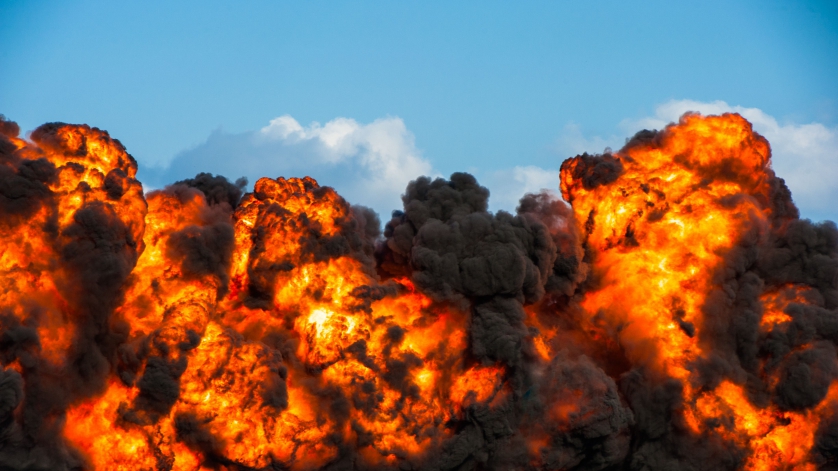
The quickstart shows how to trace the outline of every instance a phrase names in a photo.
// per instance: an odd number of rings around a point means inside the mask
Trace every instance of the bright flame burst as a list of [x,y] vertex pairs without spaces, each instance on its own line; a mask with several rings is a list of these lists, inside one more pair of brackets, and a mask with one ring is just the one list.
[[[334,435],[349,440],[360,432],[369,437],[358,458],[372,466],[422,452],[450,434],[442,424],[459,413],[465,395],[472,389],[475,400],[484,401],[489,397],[482,382],[462,384],[457,375],[463,368],[465,314],[435,307],[405,279],[389,284],[384,295],[367,300],[358,293],[377,284],[373,275],[353,256],[319,258],[300,247],[338,234],[349,221],[349,206],[330,189],[320,188],[312,179],[260,180],[236,211],[230,290],[218,300],[216,294],[226,289],[217,276],[198,277],[184,272],[184,262],[173,256],[172,240],[183,237],[199,238],[224,216],[208,206],[201,193],[190,189],[149,194],[144,239],[146,249],[138,262],[119,313],[131,327],[130,338],[136,339],[138,349],[153,349],[155,354],[135,371],[136,378],[147,377],[151,364],[164,363],[166,369],[182,367],[178,394],[160,414],[149,413],[138,390],[113,380],[104,395],[70,408],[66,438],[84,452],[97,469],[140,469],[162,459],[175,470],[200,469],[208,454],[255,469],[278,463],[296,470],[324,466],[339,453]],[[340,426],[328,397],[330,388],[348,389],[360,383],[367,384],[366,397],[355,397],[359,407],[346,406],[355,428]],[[293,349],[281,351],[297,359],[283,358],[260,342],[270,331],[282,331],[288,325],[296,339],[285,339]],[[274,294],[258,306],[244,304],[255,288]],[[497,368],[480,369],[482,381],[496,381],[503,372]],[[279,274],[267,279],[259,270],[281,264]],[[210,435],[190,437],[197,424]],[[381,372],[400,369],[402,377],[381,376]],[[319,371],[318,379],[311,378],[312,369]]]
[[[469,355],[470,314],[460,306],[434,301],[405,277],[382,281],[375,268],[372,241],[366,240],[350,206],[339,195],[310,178],[260,179],[237,206],[208,202],[206,193],[182,184],[143,196],[132,157],[104,132],[84,126],[52,125],[29,142],[11,135],[6,167],[26,176],[30,196],[12,205],[0,225],[1,330],[32,328],[37,338],[30,354],[3,360],[3,367],[25,378],[37,370],[61,378],[67,364],[85,365],[78,377],[67,378],[67,390],[85,385],[44,415],[79,455],[81,468],[102,470],[313,469],[329,465],[352,443],[357,468],[397,467],[404,459],[436,454],[477,411],[530,406],[535,387],[511,381],[510,365],[474,362]],[[709,358],[714,344],[703,337],[707,306],[731,249],[744,237],[764,238],[772,223],[769,144],[739,115],[712,117],[686,115],[679,124],[637,140],[615,155],[574,157],[561,165],[561,191],[573,210],[594,281],[574,298],[584,314],[585,335],[543,325],[530,313],[529,361],[542,376],[562,357],[565,341],[609,344],[656,381],[675,379],[683,386],[683,407],[677,414],[694,437],[716,437],[741,450],[746,470],[814,469],[810,454],[820,422],[838,404],[838,385],[832,384],[825,399],[809,410],[784,410],[770,402],[755,404],[742,380],[724,379],[709,387],[698,379],[697,365]],[[546,406],[542,424],[505,425],[520,439],[534,469],[551,469],[538,460],[555,441],[546,433],[570,434],[578,421],[597,422],[599,401],[621,402],[613,381],[592,378],[588,396],[578,384],[561,383]],[[761,336],[793,328],[789,305],[810,303],[816,296],[808,286],[789,284],[761,294]],[[95,278],[73,279],[87,252],[103,252],[110,263],[97,268]],[[102,297],[90,286],[111,285],[119,296]],[[596,368],[589,359],[582,360],[582,370]],[[96,349],[78,350],[86,342]]]
[[[684,418],[694,434],[716,433],[750,452],[744,467],[750,470],[767,470],[788,467],[814,469],[808,462],[819,420],[819,410],[797,413],[778,410],[775,406],[757,407],[749,402],[742,385],[726,380],[712,390],[695,390],[696,362],[709,356],[699,339],[705,316],[703,309],[717,282],[715,278],[733,244],[748,232],[764,233],[770,222],[770,189],[767,172],[771,152],[767,141],[753,132],[750,123],[738,115],[711,116],[685,115],[679,124],[613,155],[608,168],[585,167],[585,156],[568,160],[562,165],[561,186],[564,198],[572,204],[578,225],[584,227],[595,270],[602,276],[598,289],[587,293],[580,304],[592,315],[602,313],[612,326],[619,326],[619,339],[632,363],[651,366],[660,376],[682,380],[684,388]],[[796,293],[776,293],[764,295],[763,328],[792,320],[783,310],[790,302],[804,302]],[[592,176],[607,180],[605,184],[588,184]],[[715,433],[706,427],[709,423],[716,423]]]

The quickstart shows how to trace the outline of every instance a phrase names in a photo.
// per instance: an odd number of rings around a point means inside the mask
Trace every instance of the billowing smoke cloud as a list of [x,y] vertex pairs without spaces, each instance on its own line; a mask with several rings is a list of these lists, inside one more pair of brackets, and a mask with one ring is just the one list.
[[[247,193],[245,180],[232,181],[213,172],[181,177],[162,189],[142,194],[134,159],[103,131],[85,126],[48,123],[23,140],[15,123],[0,118],[0,283],[0,468],[18,470],[204,470],[592,470],[827,469],[838,466],[838,234],[835,224],[801,220],[785,182],[772,170],[769,145],[740,115],[702,116],[689,113],[659,131],[640,131],[618,151],[566,159],[556,180],[564,199],[549,191],[524,194],[514,212],[489,211],[489,190],[468,173],[417,177],[406,183],[399,210],[380,216],[310,178],[260,178]],[[259,133],[222,138],[251,150],[263,138],[267,149],[310,153],[325,166],[359,158],[366,169],[383,169],[357,184],[370,184],[390,168],[376,159],[390,154],[373,145],[378,127],[397,126],[397,120],[363,126],[348,120],[305,128],[284,116]],[[521,180],[548,182],[531,168],[521,170]]]

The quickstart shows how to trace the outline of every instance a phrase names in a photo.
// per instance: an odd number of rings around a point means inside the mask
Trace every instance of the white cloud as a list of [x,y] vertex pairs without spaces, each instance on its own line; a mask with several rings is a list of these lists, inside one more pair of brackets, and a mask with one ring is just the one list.
[[622,147],[618,144],[624,140],[619,137],[614,135],[605,138],[598,136],[585,136],[580,127],[575,123],[568,123],[563,130],[552,149],[563,158],[571,157],[586,152],[590,154],[601,153],[607,148]]
[[[494,171],[473,170],[481,184],[489,188],[491,192],[490,203],[490,210],[496,211],[501,209],[514,213],[521,197],[528,193],[538,193],[542,191],[547,191],[557,198],[561,199],[559,184],[559,169],[546,169],[538,166],[528,165]],[[616,135],[605,138],[598,136],[586,136],[576,123],[568,123],[561,132],[560,136],[551,147],[552,151],[563,159],[585,152],[592,153],[601,153],[608,148],[621,141]]]
[[705,115],[737,112],[753,124],[754,130],[766,137],[772,147],[772,165],[777,175],[785,180],[802,215],[816,220],[825,219],[838,220],[838,127],[831,128],[819,123],[798,124],[794,123],[780,124],[777,119],[757,108],[748,108],[740,106],[732,106],[723,101],[703,102],[688,100],[674,100],[657,106],[654,116],[639,119],[622,121],[619,127],[629,136],[641,129],[661,129],[671,122],[677,122],[680,116],[687,111],[695,111]]
[[313,176],[321,185],[332,186],[351,203],[371,206],[386,220],[392,210],[402,208],[400,197],[409,181],[421,175],[437,175],[431,164],[416,147],[414,137],[399,117],[386,117],[364,125],[350,118],[336,118],[322,125],[316,122],[304,126],[291,116],[284,115],[270,121],[268,125],[259,130],[235,134],[218,131],[211,134],[206,142],[177,155],[167,168],[148,171],[158,179],[150,183],[161,186],[179,179],[188,178],[202,171],[225,175],[230,179],[246,176],[252,184],[260,177],[292,177]]
[[[557,198],[561,199],[559,184],[559,169],[546,169],[538,166],[531,165],[493,171],[486,171],[474,170],[481,184],[489,188],[491,192],[490,203],[490,209],[494,211],[502,209],[514,213],[521,197],[528,193],[538,193],[542,191],[547,191]],[[552,151],[562,160],[585,152],[592,153],[600,153],[625,140],[613,135],[606,138],[598,136],[586,136],[577,123],[568,123],[563,129],[558,139],[550,146]]]
[[317,143],[320,152],[308,157],[328,164],[349,163],[362,170],[363,188],[370,201],[401,195],[409,181],[419,176],[434,173],[431,164],[421,156],[416,148],[413,134],[408,131],[400,118],[381,118],[364,126],[352,119],[336,118],[321,126],[317,121],[305,128],[289,115],[284,115],[271,121],[269,125],[259,131],[258,135],[263,144],[299,145],[309,142]]
[[[304,126],[288,114],[272,119],[263,129],[236,134],[216,130],[203,143],[176,156],[167,168],[142,168],[140,178],[151,187],[158,187],[203,171],[224,175],[232,180],[244,175],[253,183],[262,176],[275,177],[312,176],[322,185],[332,186],[351,203],[373,207],[386,221],[392,209],[402,209],[401,196],[408,182],[422,175],[439,176],[432,164],[416,147],[414,136],[399,117],[383,118],[364,124],[349,118],[336,118],[322,125],[316,122]],[[753,123],[755,129],[768,139],[773,148],[773,165],[779,176],[785,179],[804,218],[838,220],[838,128],[831,128],[819,123],[801,124],[781,123],[760,109],[729,105],[723,101],[707,102],[677,100],[658,105],[653,116],[619,122],[619,133],[606,137],[586,136],[576,124],[569,123],[553,146],[560,160],[584,152],[599,153],[608,147],[619,149],[627,137],[642,129],[660,129],[677,120],[685,111],[697,111],[703,114],[739,113]],[[524,194],[547,190],[559,195],[559,170],[533,166],[517,166],[499,170],[483,168],[471,170],[491,192],[490,209],[513,211]]]
[[559,169],[545,169],[535,166],[515,166],[517,167],[491,172],[480,172],[479,181],[490,190],[490,211],[504,210],[514,213],[520,199],[527,193],[538,193],[542,191],[548,191],[559,199]]

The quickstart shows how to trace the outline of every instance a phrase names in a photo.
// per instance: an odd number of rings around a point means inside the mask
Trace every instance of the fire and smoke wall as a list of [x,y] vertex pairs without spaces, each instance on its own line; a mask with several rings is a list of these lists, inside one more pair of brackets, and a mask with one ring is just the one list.
[[311,178],[262,178],[244,195],[245,182],[204,173],[143,195],[135,160],[106,132],[84,125],[44,124],[23,140],[14,121],[0,122],[0,470],[631,470],[812,469],[838,467],[838,231],[833,223],[801,220],[785,183],[772,171],[770,144],[739,115],[703,116],[689,113],[663,130],[637,132],[618,153],[575,156],[561,164],[561,201],[546,193],[522,195],[516,214],[488,211],[489,191],[465,172],[435,179],[419,176],[406,187],[402,207],[384,224],[371,209],[353,205]]

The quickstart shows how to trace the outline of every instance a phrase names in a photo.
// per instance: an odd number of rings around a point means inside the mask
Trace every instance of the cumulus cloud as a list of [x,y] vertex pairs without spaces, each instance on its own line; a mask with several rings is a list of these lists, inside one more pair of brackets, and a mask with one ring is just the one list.
[[386,218],[392,210],[401,208],[400,197],[409,181],[420,175],[437,175],[432,166],[416,147],[414,137],[399,117],[380,118],[366,125],[349,118],[336,118],[322,125],[316,122],[305,126],[289,115],[283,115],[270,121],[268,125],[258,130],[239,133],[230,133],[219,130],[212,133],[204,143],[176,155],[167,167],[147,169],[142,177],[152,186],[160,187],[168,183],[190,177],[201,171],[224,175],[232,179],[245,175],[251,183],[263,176],[273,177],[312,176],[322,185],[332,186],[351,203],[370,206]]
[[688,100],[672,100],[657,107],[653,116],[634,120],[627,119],[621,122],[619,127],[628,136],[641,129],[661,129],[671,122],[675,122],[686,111],[696,111],[703,114],[721,114],[727,112],[739,113],[753,124],[755,130],[767,138],[771,145],[773,167],[780,177],[784,178],[803,217],[819,220],[823,219],[838,220],[838,127],[828,127],[820,123],[797,124],[793,123],[781,123],[774,117],[757,108],[748,108],[740,106],[732,106],[723,101],[703,102]]

